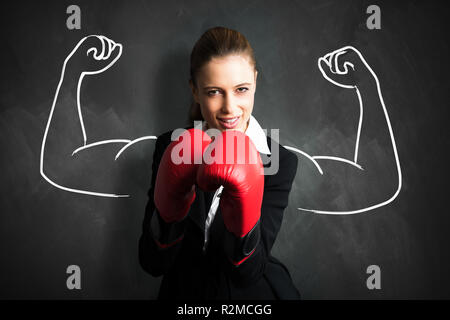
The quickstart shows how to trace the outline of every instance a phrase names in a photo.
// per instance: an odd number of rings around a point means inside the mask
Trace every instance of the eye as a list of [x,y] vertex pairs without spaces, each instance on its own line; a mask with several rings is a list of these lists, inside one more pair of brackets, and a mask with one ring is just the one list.
[[211,90],[207,92],[207,95],[210,96],[215,95],[214,92],[218,92],[220,90],[214,89],[216,90]]
[[243,93],[249,90],[249,89],[245,87],[241,87],[239,88],[238,89],[238,90],[242,89],[246,89],[245,90],[241,91],[238,92]]

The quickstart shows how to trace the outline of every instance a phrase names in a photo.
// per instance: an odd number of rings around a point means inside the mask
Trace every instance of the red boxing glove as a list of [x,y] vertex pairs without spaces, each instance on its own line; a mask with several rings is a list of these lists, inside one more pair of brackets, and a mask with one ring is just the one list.
[[212,140],[206,133],[199,129],[193,128],[185,131],[176,141],[171,142],[164,152],[158,170],[155,184],[154,201],[162,219],[167,223],[182,221],[189,211],[191,205],[195,199],[195,186],[197,170],[202,162],[202,156],[205,149]]
[[244,133],[234,130],[228,130],[221,133],[207,148],[204,153],[204,159],[205,163],[200,166],[197,173],[197,185],[205,191],[213,191],[223,185],[223,189],[220,202],[220,208],[225,226],[234,239],[233,241],[228,233],[225,248],[228,255],[233,264],[238,265],[247,259],[254,251],[259,241],[259,222],[264,189],[263,165],[258,151],[248,136]]

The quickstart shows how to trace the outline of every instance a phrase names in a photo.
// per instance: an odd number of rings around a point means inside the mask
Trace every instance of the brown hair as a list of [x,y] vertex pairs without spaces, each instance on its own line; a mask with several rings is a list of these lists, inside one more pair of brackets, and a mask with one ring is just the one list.
[[[239,32],[225,27],[218,26],[208,29],[197,41],[192,50],[190,58],[190,79],[193,83],[194,86],[197,86],[196,77],[200,69],[214,57],[223,57],[232,54],[246,55],[256,71],[256,61],[253,49],[247,39]],[[191,123],[195,120],[204,120],[201,114],[200,105],[194,101],[192,101],[189,113],[189,119]]]

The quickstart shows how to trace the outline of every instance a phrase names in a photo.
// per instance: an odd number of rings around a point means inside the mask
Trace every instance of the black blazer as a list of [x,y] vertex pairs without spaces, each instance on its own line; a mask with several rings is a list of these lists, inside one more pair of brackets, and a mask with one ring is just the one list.
[[[260,221],[261,233],[260,241],[252,255],[238,267],[231,264],[225,254],[222,244],[223,235],[225,228],[219,207],[209,231],[210,237],[206,251],[203,251],[205,221],[215,192],[205,192],[197,187],[195,200],[189,211],[183,240],[166,249],[160,249],[153,240],[150,222],[155,209],[154,198],[154,188],[159,163],[166,148],[171,142],[171,130],[157,137],[153,158],[152,175],[142,232],[139,242],[139,260],[143,269],[155,277],[164,275],[158,295],[158,299],[300,299],[300,295],[293,283],[289,272],[285,266],[270,254],[273,245],[282,223],[284,211],[288,204],[288,198],[297,169],[298,159],[296,155],[278,144],[279,152],[279,169],[276,175],[265,175],[264,190]],[[269,150],[278,143],[267,136]]]

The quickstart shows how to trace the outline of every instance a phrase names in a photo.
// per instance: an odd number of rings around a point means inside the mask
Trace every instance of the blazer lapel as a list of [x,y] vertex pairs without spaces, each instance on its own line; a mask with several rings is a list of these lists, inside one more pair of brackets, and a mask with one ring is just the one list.
[[214,194],[214,192],[205,192],[196,186],[196,196],[195,200],[190,209],[189,216],[198,227],[199,227],[203,232],[205,228],[205,224],[206,216],[208,212],[211,205]]

